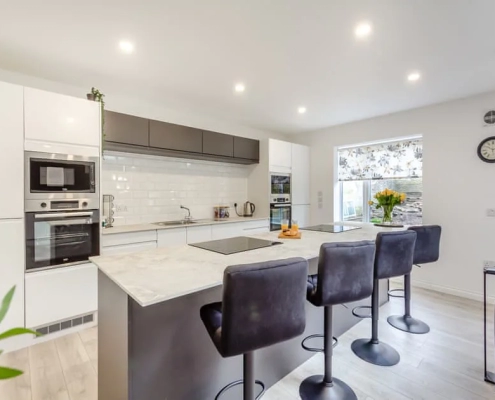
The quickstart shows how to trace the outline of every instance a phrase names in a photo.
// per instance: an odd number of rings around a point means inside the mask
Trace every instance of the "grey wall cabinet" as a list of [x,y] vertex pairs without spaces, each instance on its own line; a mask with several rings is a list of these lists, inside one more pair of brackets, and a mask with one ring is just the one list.
[[233,157],[234,151],[234,137],[230,135],[215,132],[207,131],[203,131],[203,154],[217,155],[218,156]]
[[110,111],[105,111],[105,124],[104,126],[105,140],[109,142],[141,146],[149,146],[149,137],[148,135],[149,129],[148,125],[150,120],[142,118]]
[[198,129],[159,121],[151,120],[110,111],[105,111],[105,150],[133,153],[214,161],[228,162],[240,164],[253,164],[259,162],[259,141],[210,131],[205,131]]
[[202,153],[202,149],[203,145],[202,140],[202,131],[194,128],[158,121],[150,120],[150,146],[157,148],[171,150],[187,152]]
[[242,159],[246,159],[255,161],[259,162],[259,140],[255,140],[241,137],[234,136],[234,152],[233,157]]

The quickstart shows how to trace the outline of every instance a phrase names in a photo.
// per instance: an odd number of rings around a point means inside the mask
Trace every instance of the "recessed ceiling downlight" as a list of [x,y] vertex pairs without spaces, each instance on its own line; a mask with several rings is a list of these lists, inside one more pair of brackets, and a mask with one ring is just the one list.
[[299,114],[303,114],[306,113],[307,110],[306,107],[302,106],[298,108],[298,112]]
[[241,93],[245,91],[245,85],[242,83],[237,83],[236,85],[235,83],[234,89],[236,93]]
[[414,82],[418,81],[421,77],[421,74],[418,72],[413,72],[409,74],[408,73],[407,80],[410,82]]
[[357,38],[364,38],[368,37],[371,33],[372,31],[372,27],[370,23],[366,22],[361,22],[356,26],[355,30],[355,34]]
[[128,54],[132,53],[134,50],[134,44],[129,41],[125,40],[123,40],[119,42],[119,47],[122,52]]

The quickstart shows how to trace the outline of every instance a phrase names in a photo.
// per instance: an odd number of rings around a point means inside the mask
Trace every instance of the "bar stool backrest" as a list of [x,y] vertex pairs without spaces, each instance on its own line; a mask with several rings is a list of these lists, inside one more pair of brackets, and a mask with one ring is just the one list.
[[305,307],[308,267],[307,260],[300,258],[290,259],[243,265],[229,266],[224,273],[224,284],[222,310],[221,347],[225,356],[232,356],[246,353],[299,336],[305,329]]
[[416,239],[416,232],[409,230],[403,231],[385,232],[378,233],[376,241],[375,274],[375,279],[384,279],[393,277],[407,275],[412,271],[414,250]]
[[360,242],[326,243],[321,246],[320,251],[318,267],[318,278],[316,292],[314,295],[314,303],[320,306],[327,306],[361,300],[370,296],[373,288],[373,266],[375,254],[375,245],[374,241],[360,241]]
[[408,228],[408,229],[417,233],[416,245],[415,246],[413,262],[415,264],[422,264],[436,262],[439,258],[439,254],[441,231],[441,227],[437,225],[427,225],[423,226],[413,226]]

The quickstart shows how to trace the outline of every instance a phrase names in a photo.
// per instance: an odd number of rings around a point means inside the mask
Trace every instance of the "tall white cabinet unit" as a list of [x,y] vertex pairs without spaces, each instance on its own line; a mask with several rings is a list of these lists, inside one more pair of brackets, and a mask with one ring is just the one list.
[[310,223],[310,149],[308,146],[277,140],[269,139],[269,165],[270,173],[291,173],[291,190],[292,212],[292,219],[297,220],[300,227],[308,226]]
[[310,148],[307,146],[296,144],[292,144],[291,148],[292,152],[291,184],[292,188],[292,219],[297,220],[300,227],[308,226],[310,223]]
[[5,318],[0,325],[0,332],[16,327],[24,327],[24,234],[23,211],[24,168],[23,147],[24,143],[23,128],[23,87],[0,82],[0,147],[2,151],[2,157],[0,157],[0,182],[5,189],[0,201],[0,299],[15,285],[16,291],[9,310]]

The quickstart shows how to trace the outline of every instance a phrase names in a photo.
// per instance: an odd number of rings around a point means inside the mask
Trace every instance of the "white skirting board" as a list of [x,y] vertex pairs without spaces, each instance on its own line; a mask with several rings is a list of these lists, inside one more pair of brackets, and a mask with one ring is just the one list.
[[[417,279],[412,279],[412,286],[425,289],[447,294],[451,295],[465,298],[477,301],[483,302],[483,294],[461,290],[453,288],[437,285],[422,281],[418,281]],[[488,301],[493,303],[495,301],[495,297],[489,295],[487,298]]]

